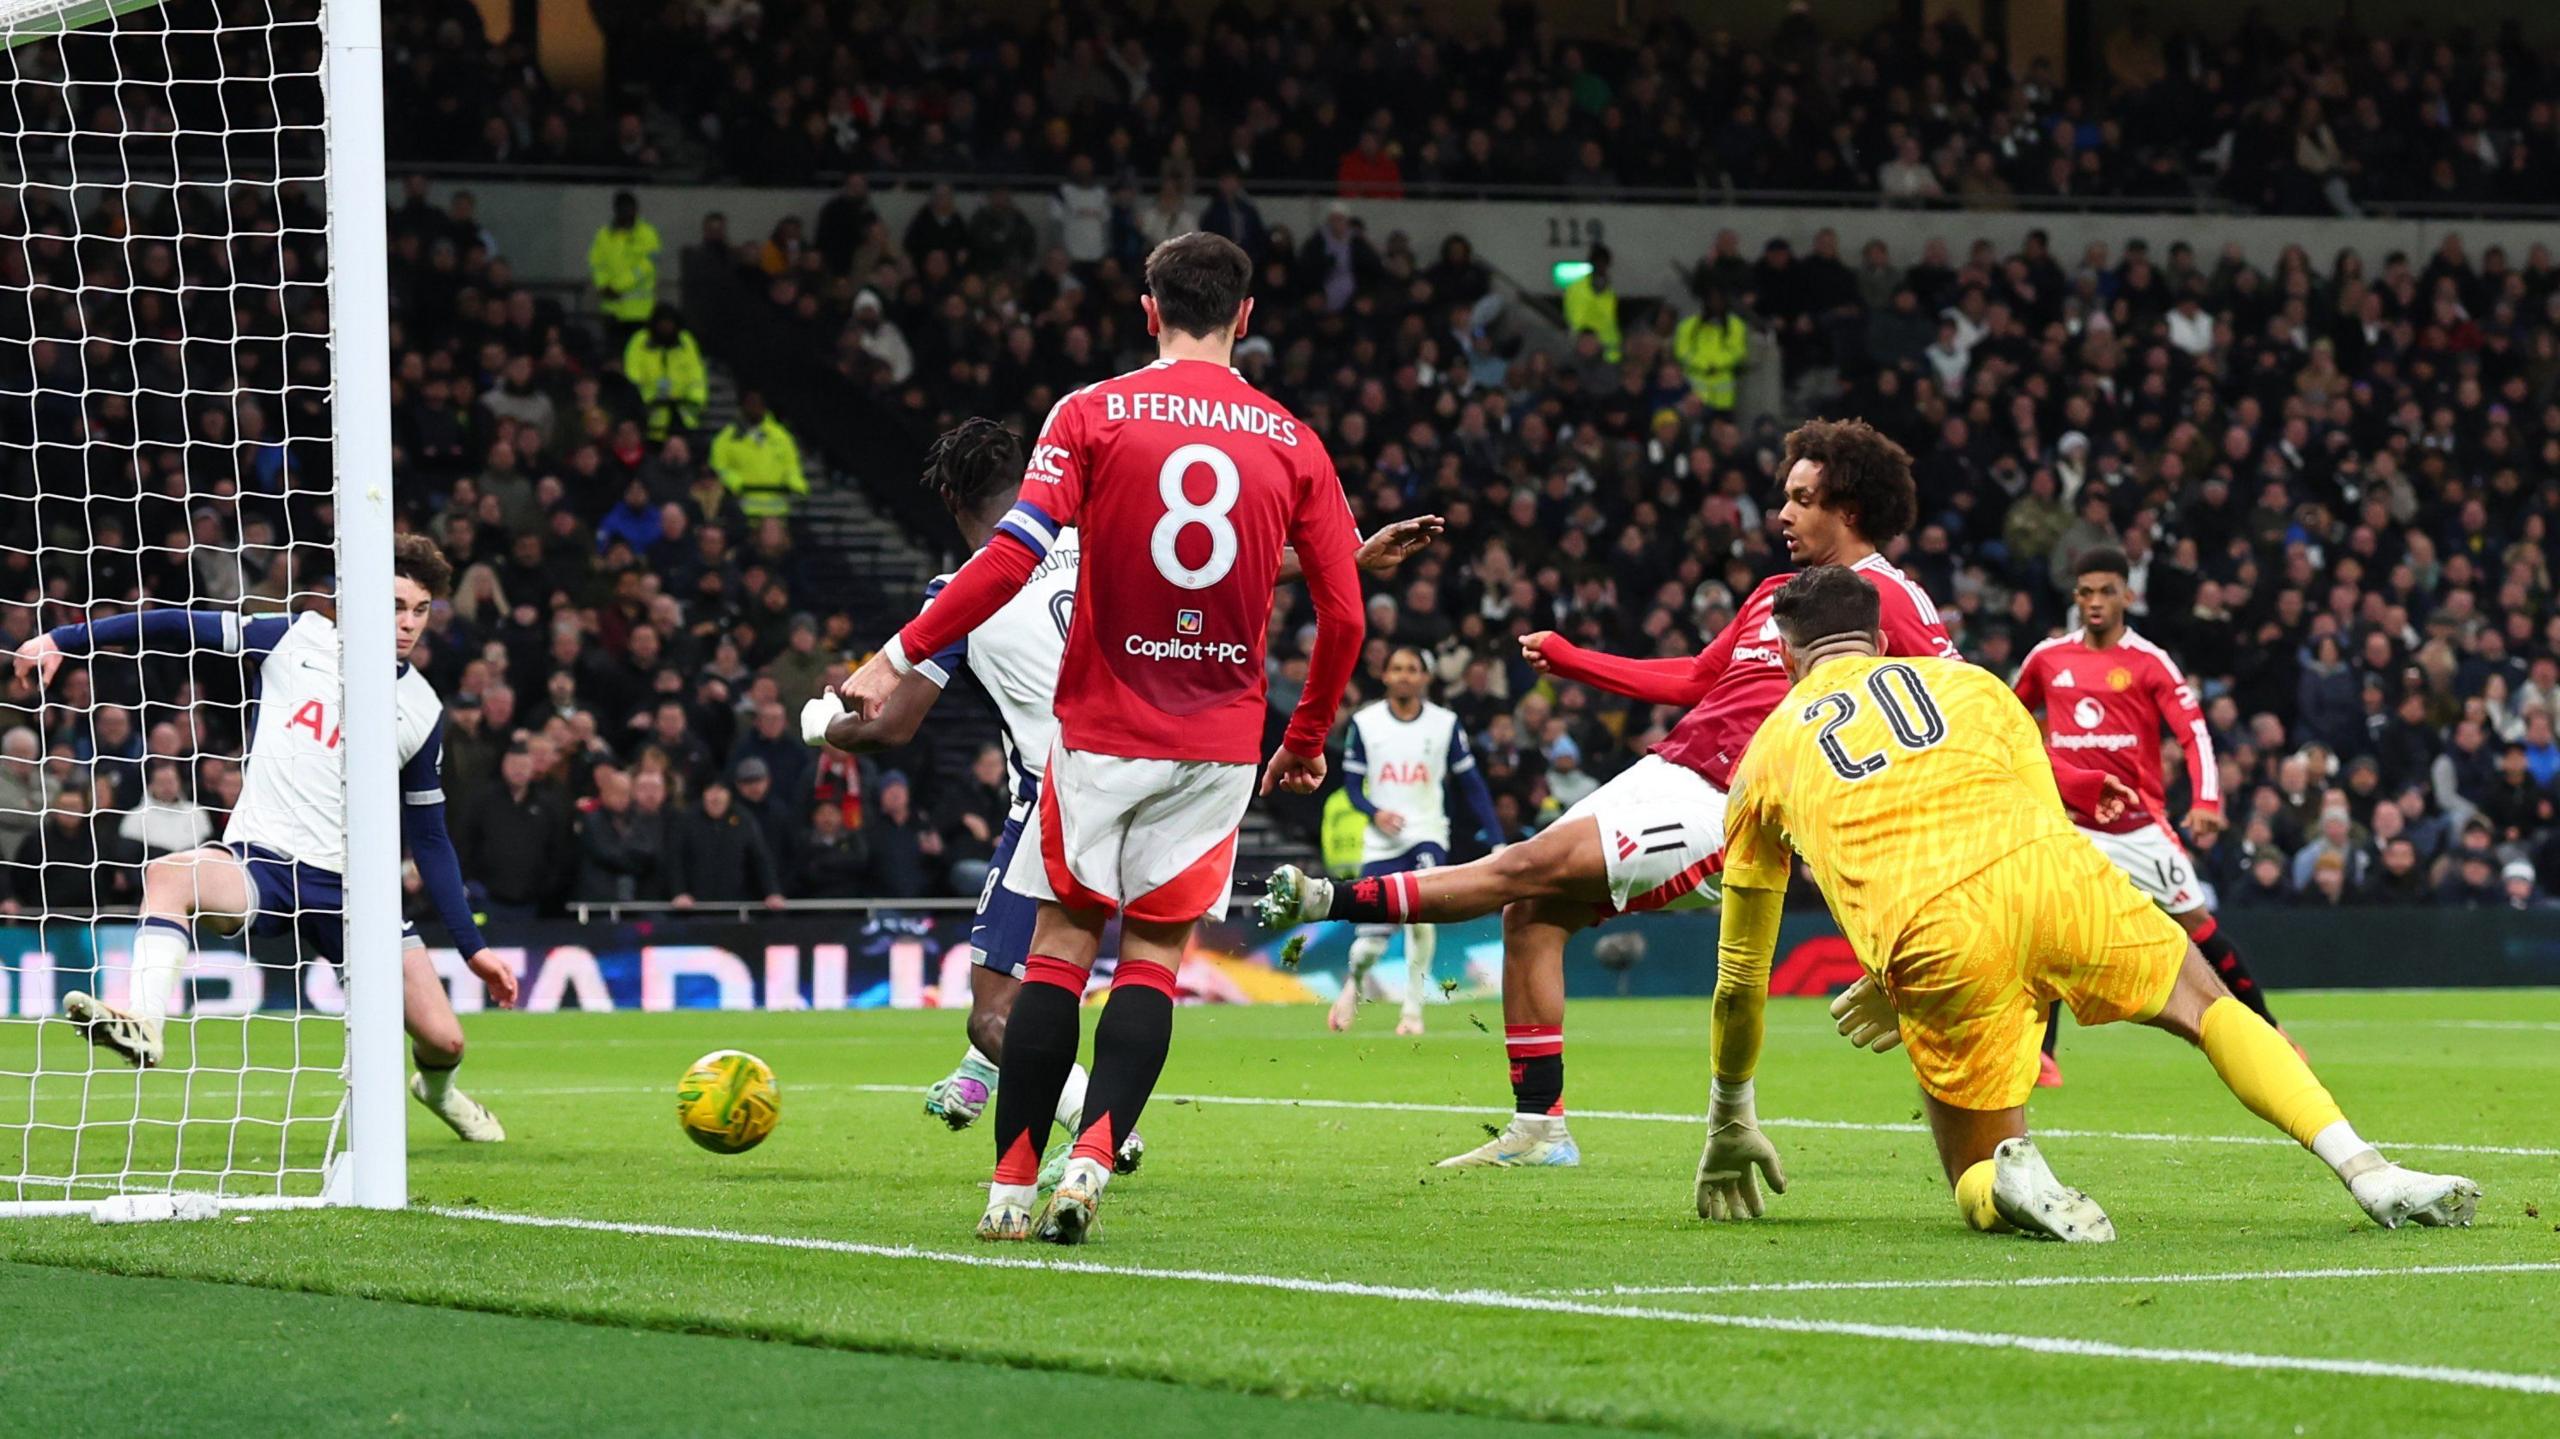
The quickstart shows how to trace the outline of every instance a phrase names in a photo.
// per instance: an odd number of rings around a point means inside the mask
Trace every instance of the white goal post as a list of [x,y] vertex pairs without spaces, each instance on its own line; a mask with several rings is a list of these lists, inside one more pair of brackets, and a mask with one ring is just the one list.
[[[0,301],[35,318],[26,336],[0,322],[0,586],[32,574],[34,599],[0,588],[0,933],[0,1217],[185,1218],[231,1209],[406,1205],[400,822],[391,573],[394,526],[380,0],[0,0],[0,166]],[[122,1002],[148,862],[208,833],[232,796],[257,692],[241,619],[327,604],[342,635],[342,712],[330,719],[347,802],[342,901],[275,912],[284,932],[225,937],[198,923],[170,1012],[165,1062],[141,1071],[90,1045],[61,1009],[75,987]],[[12,677],[8,654],[48,628],[181,610],[198,614],[78,656],[42,689]],[[333,926],[346,960],[333,967],[309,943],[312,926]]]

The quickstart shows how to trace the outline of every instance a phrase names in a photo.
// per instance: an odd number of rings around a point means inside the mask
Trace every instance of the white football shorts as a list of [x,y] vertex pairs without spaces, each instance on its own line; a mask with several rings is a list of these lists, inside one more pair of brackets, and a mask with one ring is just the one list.
[[2121,834],[2081,827],[2078,831],[2166,913],[2175,917],[2207,907],[2209,897],[2180,841],[2164,822],[2158,822]]
[[1618,912],[1704,908],[1720,904],[1727,794],[1696,771],[1649,753],[1568,810],[1560,821],[1588,817],[1596,819],[1605,855],[1612,907]]
[[1124,757],[1059,748],[1053,749],[1035,807],[1004,878],[1005,888],[1035,899],[1053,900],[1078,908],[1108,908],[1135,919],[1173,923],[1225,917],[1231,894],[1237,831],[1256,786],[1257,768],[1250,764]]

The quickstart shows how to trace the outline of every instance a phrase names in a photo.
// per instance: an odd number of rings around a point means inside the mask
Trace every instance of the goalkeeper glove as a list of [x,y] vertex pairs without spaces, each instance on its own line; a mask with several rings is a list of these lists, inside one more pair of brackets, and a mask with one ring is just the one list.
[[847,713],[846,707],[840,698],[831,689],[805,704],[800,715],[801,736],[805,744],[813,748],[825,747],[827,731],[833,720]]
[[1696,1176],[1696,1200],[1699,1217],[1711,1220],[1741,1220],[1762,1217],[1765,1208],[1758,1181],[1764,1175],[1772,1192],[1783,1194],[1787,1186],[1777,1151],[1757,1126],[1750,1080],[1730,1085],[1720,1079],[1713,1082],[1708,1135]]
[[1857,1047],[1879,1053],[1889,1052],[1902,1044],[1897,1017],[1882,987],[1871,974],[1862,976],[1831,1002],[1830,1011],[1835,1018],[1837,1032]]

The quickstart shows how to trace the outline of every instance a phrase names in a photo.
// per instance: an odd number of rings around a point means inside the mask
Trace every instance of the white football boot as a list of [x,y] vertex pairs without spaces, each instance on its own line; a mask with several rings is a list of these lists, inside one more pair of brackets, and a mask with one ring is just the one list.
[[977,1227],[976,1235],[981,1241],[1000,1242],[1027,1241],[1031,1235],[1032,1213],[1037,1193],[1031,1186],[990,1184],[988,1205]]
[[2347,1186],[2360,1206],[2379,1225],[2394,1230],[2406,1221],[2430,1227],[2471,1225],[2481,1194],[2479,1186],[2466,1177],[2425,1173],[2388,1163],[2355,1176]]
[[1580,1154],[1563,1116],[1515,1114],[1507,1128],[1480,1146],[1439,1161],[1436,1167],[1453,1168],[1484,1167],[1578,1167]]
[[487,1108],[448,1082],[440,1099],[430,1099],[424,1076],[412,1073],[409,1087],[413,1096],[465,1141],[476,1143],[501,1143],[506,1136],[503,1126]]
[[2021,1232],[2070,1243],[2111,1242],[2117,1237],[2111,1220],[2097,1203],[2083,1192],[2063,1184],[2052,1172],[2031,1139],[2021,1137],[2004,1140],[1994,1151],[1993,1202],[2000,1216]]
[[1417,1009],[1407,1008],[1401,1014],[1395,1032],[1398,1037],[1416,1037],[1425,1034],[1423,1013]]
[[159,1066],[164,1056],[163,1022],[141,1019],[109,1005],[84,992],[74,991],[64,996],[65,1017],[80,1027],[91,1044],[114,1053],[140,1070]]
[[1296,866],[1283,864],[1266,879],[1266,894],[1255,905],[1258,920],[1267,928],[1280,929],[1325,918],[1330,911],[1333,893],[1333,882],[1324,876],[1308,874]]
[[1060,1182],[1036,1224],[1036,1237],[1045,1242],[1066,1245],[1083,1244],[1091,1235],[1101,1198],[1112,1172],[1094,1160],[1079,1157],[1070,1159]]

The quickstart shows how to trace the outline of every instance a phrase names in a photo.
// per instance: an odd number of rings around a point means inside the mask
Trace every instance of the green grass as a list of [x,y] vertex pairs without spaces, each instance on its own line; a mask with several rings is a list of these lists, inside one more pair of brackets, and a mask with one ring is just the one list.
[[[464,1081],[507,1121],[509,1144],[466,1148],[415,1112],[411,1187],[419,1205],[728,1231],[921,1251],[861,1254],[674,1235],[518,1227],[429,1214],[318,1213],[106,1229],[73,1220],[0,1223],[0,1259],[678,1333],[642,1339],[585,1326],[516,1325],[367,1304],[313,1322],[349,1343],[275,1371],[298,1393],[343,1388],[349,1415],[432,1415],[412,1394],[474,1394],[473,1384],[401,1387],[421,1344],[503,1346],[519,1376],[482,1390],[452,1431],[690,1432],[831,1388],[885,1432],[968,1432],[952,1403],[993,1408],[987,1428],[1111,1414],[1108,1431],[1247,1432],[1276,1415],[1349,1433],[1398,1432],[1399,1410],[1705,1432],[1798,1433],[2515,1433],[2560,1429],[2560,1398],[2414,1377],[2231,1369],[2200,1361],[2235,1354],[2422,1365],[2560,1380],[2560,1158],[2404,1149],[2410,1163],[2466,1171],[2489,1191],[2476,1229],[2380,1232],[2311,1159],[2288,1146],[2121,1138],[2123,1134],[2262,1137],[2197,1054],[2147,1030],[2067,1032],[2067,1088],[2038,1094],[2033,1113],[2055,1168],[2108,1205],[2121,1242],[2072,1249],[1964,1232],[1922,1134],[1908,1128],[1772,1126],[1794,1185],[1760,1224],[1709,1228],[1690,1213],[1696,1126],[1595,1113],[1703,1109],[1703,1002],[1577,1003],[1568,1050],[1581,1170],[1439,1173],[1428,1162],[1477,1141],[1492,1115],[1227,1103],[1236,1098],[1506,1107],[1496,1007],[1438,1006],[1428,1039],[1398,1042],[1375,1009],[1354,1037],[1329,1036],[1314,1008],[1183,1011],[1164,1094],[1147,1116],[1148,1168],[1113,1187],[1094,1246],[994,1250],[997,1259],[1148,1273],[982,1267],[971,1239],[989,1143],[925,1121],[912,1090],[944,1072],[961,1047],[956,1014],[479,1016]],[[2367,1136],[2411,1143],[2560,1148],[2560,993],[2285,995],[2286,1022]],[[1760,1089],[1767,1117],[1907,1126],[1917,1107],[1905,1062],[1849,1052],[1815,1001],[1775,1001]],[[721,1046],[754,1050],[778,1072],[784,1117],[763,1148],[728,1159],[696,1150],[673,1125],[673,1085],[689,1060]],[[311,1302],[155,1285],[132,1311],[190,1343]],[[1769,1321],[1927,1328],[2192,1352],[2168,1361],[1770,1328]],[[1942,1280],[1975,1287],[1614,1294],[1625,1287]],[[2171,1281],[2175,1276],[2531,1264],[2541,1271]],[[178,1372],[153,1390],[171,1417],[202,1395],[214,1433],[226,1391]],[[78,1294],[11,1313],[24,1271],[0,1271],[0,1317],[21,1337]],[[32,1432],[69,1432],[82,1389],[45,1385]],[[0,1393],[30,1394],[26,1371],[67,1365],[0,1345]],[[1047,1373],[854,1362],[846,1349]],[[31,1026],[0,1026],[0,1068],[22,1067]],[[2134,1282],[2026,1287],[1982,1282],[2092,1276]],[[1104,1392],[1066,1375],[1157,1381]]]
[[[0,1318],[13,1340],[0,1354],[0,1393],[43,1398],[41,1431],[58,1439],[180,1433],[564,1436],[731,1432],[761,1438],[1000,1434],[1027,1412],[1093,1432],[1301,1439],[1310,1423],[1408,1439],[1546,1439],[1554,1428],[1385,1411],[1328,1400],[1293,1401],[1120,1379],[540,1320],[183,1281],[108,1277],[59,1269],[0,1265]],[[148,1333],[185,1334],[185,1342],[150,1348],[150,1384],[138,1387],[120,1358]],[[349,1356],[380,1356],[390,1362],[351,1364]]]

